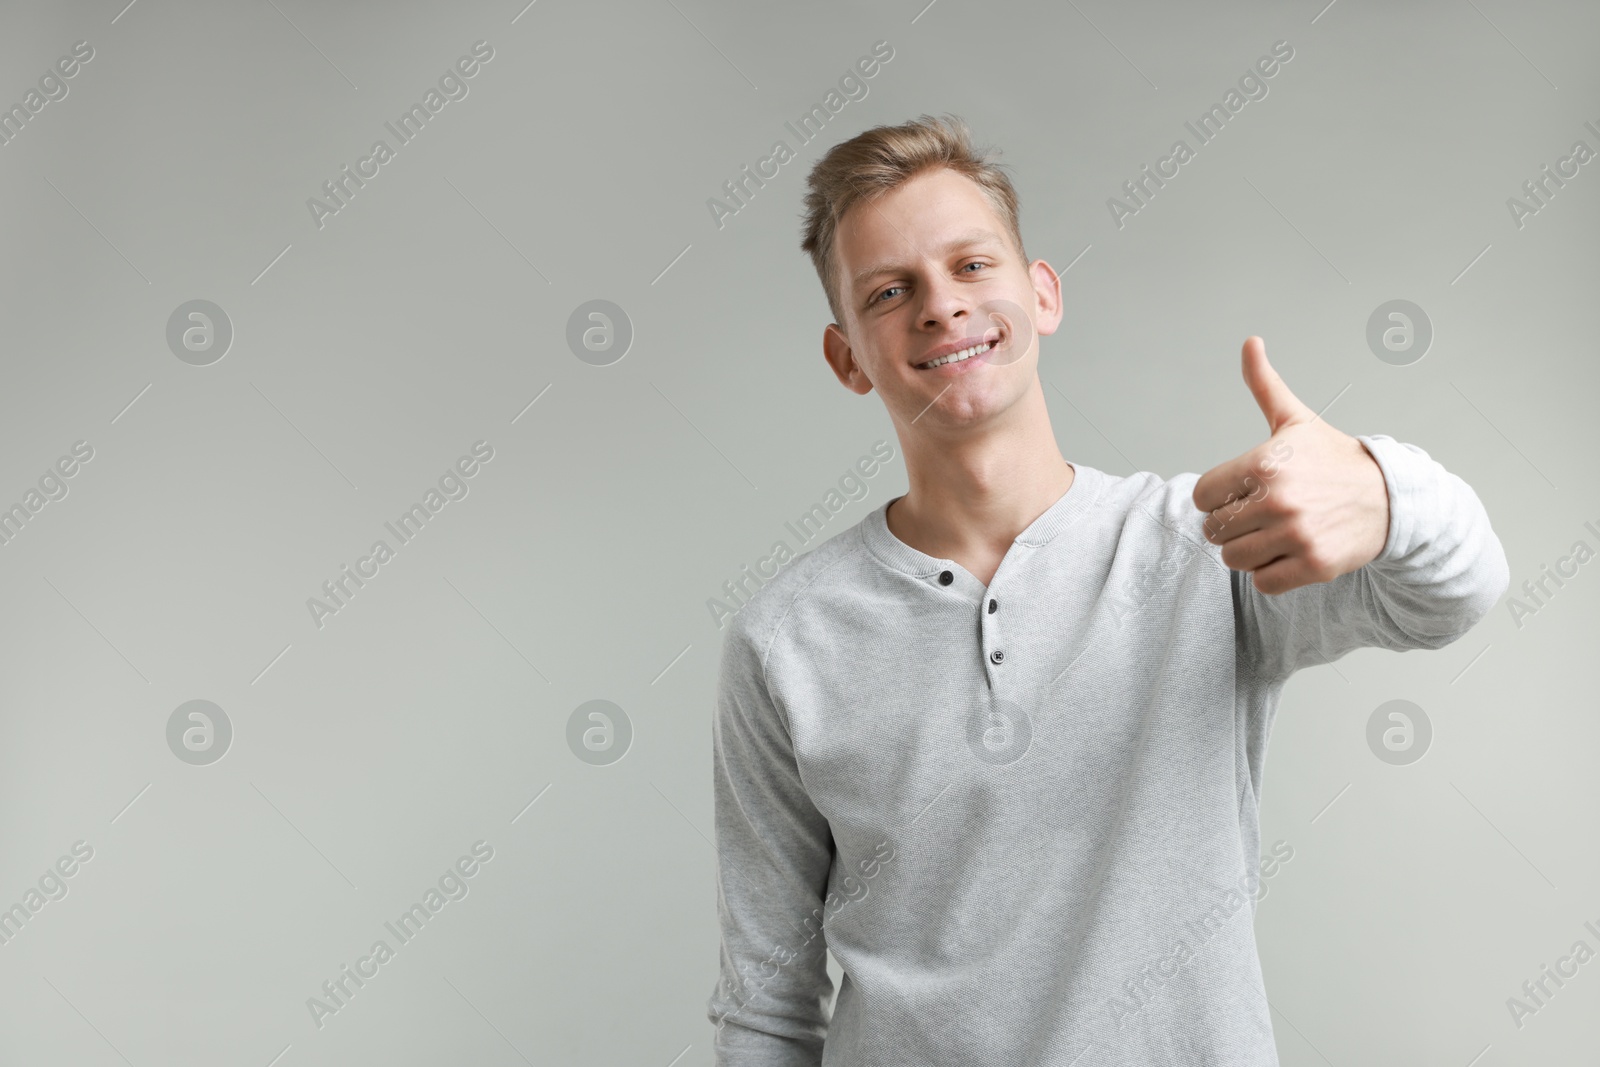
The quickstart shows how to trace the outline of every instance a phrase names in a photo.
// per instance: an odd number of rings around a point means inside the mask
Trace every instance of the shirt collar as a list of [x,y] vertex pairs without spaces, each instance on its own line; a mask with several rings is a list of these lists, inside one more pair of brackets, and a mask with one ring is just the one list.
[[[1068,461],[1076,473],[1072,484],[1064,494],[1015,538],[1015,543],[1035,548],[1047,544],[1095,506],[1109,478],[1104,472],[1082,463]],[[885,513],[896,497],[880,505],[863,519],[860,526],[862,538],[869,549],[884,563],[895,569],[914,576],[925,577],[949,568],[953,561],[928,555],[902,542],[888,527]]]

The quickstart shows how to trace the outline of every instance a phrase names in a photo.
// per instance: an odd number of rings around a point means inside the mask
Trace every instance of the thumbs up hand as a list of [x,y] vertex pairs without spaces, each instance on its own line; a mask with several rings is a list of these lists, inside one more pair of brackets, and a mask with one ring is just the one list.
[[1360,441],[1331,427],[1292,393],[1267,360],[1262,339],[1252,335],[1242,349],[1243,377],[1267,420],[1271,437],[1264,443],[1200,476],[1192,498],[1198,510],[1209,513],[1203,524],[1207,541],[1224,546],[1220,557],[1231,570],[1250,571],[1259,592],[1275,595],[1306,585],[1325,582],[1365,565],[1381,553],[1386,543],[1389,521],[1388,493],[1381,468]]

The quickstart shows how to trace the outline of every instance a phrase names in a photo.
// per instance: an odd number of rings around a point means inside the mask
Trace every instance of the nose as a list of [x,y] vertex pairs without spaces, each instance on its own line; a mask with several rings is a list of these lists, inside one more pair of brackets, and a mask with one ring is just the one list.
[[955,325],[968,326],[971,316],[971,302],[956,282],[943,276],[942,272],[931,269],[921,285],[924,298],[921,310],[921,319],[923,326],[934,333]]

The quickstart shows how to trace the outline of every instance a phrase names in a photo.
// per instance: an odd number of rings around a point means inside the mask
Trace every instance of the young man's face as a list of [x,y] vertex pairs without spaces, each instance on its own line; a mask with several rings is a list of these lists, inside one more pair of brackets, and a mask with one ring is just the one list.
[[[938,431],[967,427],[995,418],[1035,385],[1039,336],[1055,332],[1061,317],[1059,281],[1042,259],[1026,265],[1006,235],[1005,227],[975,182],[944,168],[924,172],[871,203],[857,203],[841,218],[835,245],[845,323],[825,327],[824,354],[843,384],[860,395],[877,388],[897,426]],[[994,341],[988,352],[932,369],[918,366],[950,346],[964,347]]]

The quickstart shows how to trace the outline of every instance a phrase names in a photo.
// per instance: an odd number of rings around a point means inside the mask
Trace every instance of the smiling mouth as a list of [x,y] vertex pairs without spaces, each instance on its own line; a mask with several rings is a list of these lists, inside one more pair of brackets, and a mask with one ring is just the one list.
[[922,363],[915,365],[919,369],[932,369],[950,363],[961,362],[987,352],[994,348],[999,341],[988,341],[960,351]]

